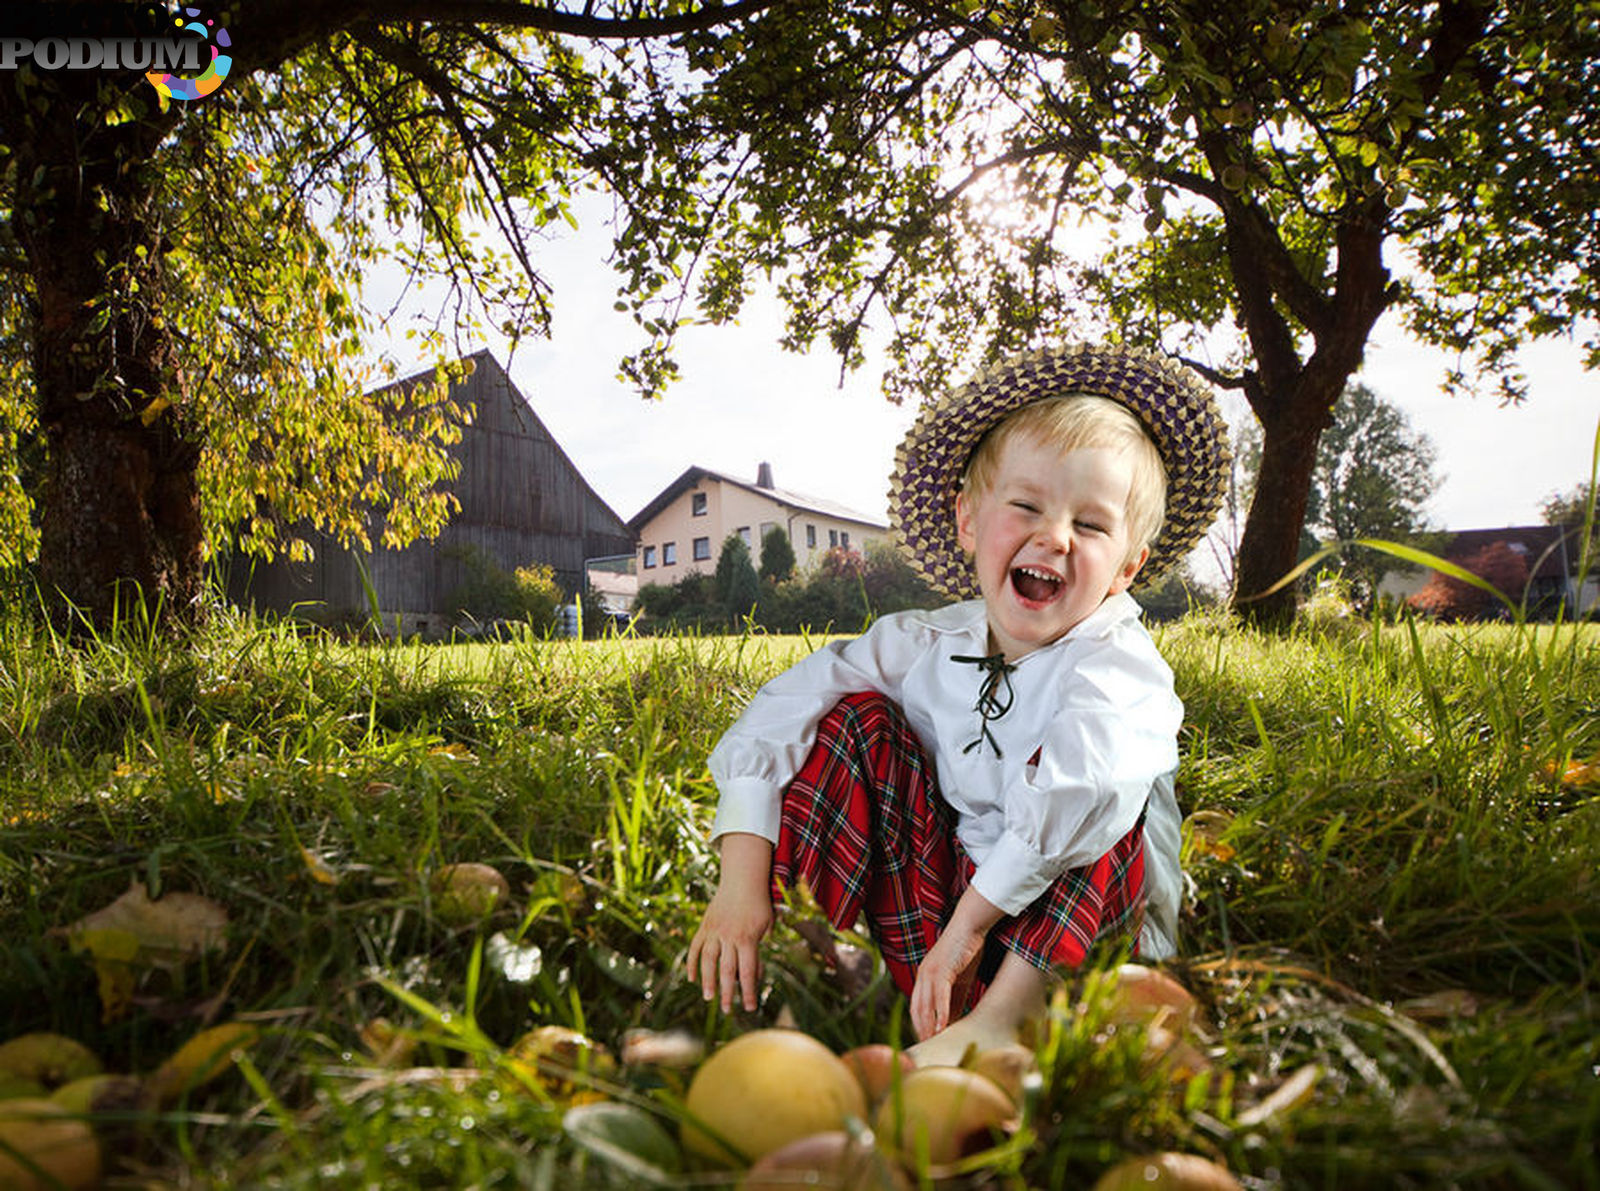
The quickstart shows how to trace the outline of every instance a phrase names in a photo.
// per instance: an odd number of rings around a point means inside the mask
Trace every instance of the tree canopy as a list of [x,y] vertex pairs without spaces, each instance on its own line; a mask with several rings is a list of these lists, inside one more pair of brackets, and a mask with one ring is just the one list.
[[[693,291],[713,317],[731,317],[755,276],[775,274],[790,305],[789,342],[825,339],[851,363],[860,359],[869,328],[887,341],[892,396],[936,393],[952,373],[1020,346],[1069,334],[1102,335],[1160,345],[1221,387],[1243,393],[1263,429],[1264,468],[1240,547],[1239,600],[1262,621],[1282,621],[1290,594],[1255,600],[1294,564],[1318,442],[1380,316],[1392,311],[1415,337],[1459,354],[1450,383],[1522,396],[1514,351],[1529,339],[1589,325],[1596,311],[1600,22],[1591,6],[1512,0],[1451,0],[1440,4],[1177,0],[1026,4],[963,0],[953,3],[783,5],[740,30],[691,35],[683,41],[700,87],[688,100],[675,178],[697,171],[700,207],[669,190],[664,205],[631,212],[632,303],[644,308],[654,294]],[[618,157],[636,171],[656,168],[661,130],[643,126]],[[1111,237],[1109,249],[1081,244],[1085,221]]]
[[[615,198],[621,295],[646,337],[622,371],[647,394],[672,379],[671,337],[687,321],[732,319],[757,279],[773,278],[789,307],[788,346],[824,339],[853,367],[873,341],[887,344],[891,397],[925,396],[978,362],[1042,340],[1094,335],[1158,345],[1248,401],[1263,430],[1263,471],[1240,547],[1239,599],[1263,621],[1283,618],[1288,595],[1254,600],[1294,563],[1319,440],[1380,316],[1393,311],[1415,336],[1460,354],[1454,382],[1520,394],[1513,353],[1528,338],[1566,332],[1596,315],[1600,21],[1591,7],[1536,0],[1321,2],[868,0],[558,2],[554,0],[236,1],[225,10],[235,64],[225,86],[204,101],[170,102],[126,75],[22,67],[0,87],[0,362],[11,382],[0,401],[0,520],[13,558],[36,547],[43,586],[95,608],[125,579],[180,605],[195,600],[203,554],[237,526],[244,547],[270,551],[300,519],[350,539],[405,540],[448,515],[443,447],[454,432],[438,386],[365,397],[361,276],[382,258],[456,281],[458,302],[440,313],[440,333],[479,317],[514,337],[547,328],[549,296],[538,274],[538,237],[570,217],[574,191],[593,183]],[[108,1],[71,10],[99,32],[131,26],[142,7]],[[47,27],[59,6],[25,9]],[[1083,224],[1112,239],[1084,243]]]
[[[366,335],[377,316],[362,304],[361,281],[381,261],[452,281],[454,298],[422,352],[449,361],[454,333],[483,318],[514,338],[548,328],[548,295],[535,259],[540,234],[567,219],[574,189],[606,174],[598,154],[626,90],[606,46],[740,23],[768,1],[565,5],[527,0],[441,0],[373,6],[352,1],[242,0],[203,14],[228,30],[232,66],[224,85],[203,100],[172,100],[135,73],[42,68],[30,59],[0,78],[0,370],[0,564],[34,559],[42,588],[103,619],[126,583],[172,610],[196,606],[205,555],[230,543],[270,555],[308,524],[352,543],[401,543],[437,528],[452,509],[444,449],[460,431],[441,383],[368,391],[384,372],[365,363]],[[170,33],[173,18],[153,5],[101,3],[11,7],[3,32],[33,39]]]

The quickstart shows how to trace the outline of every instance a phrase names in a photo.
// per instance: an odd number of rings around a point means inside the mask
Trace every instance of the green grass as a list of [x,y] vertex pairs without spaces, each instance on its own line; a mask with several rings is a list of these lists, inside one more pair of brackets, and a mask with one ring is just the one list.
[[[882,979],[846,992],[783,926],[769,948],[770,991],[760,1013],[723,1020],[675,972],[716,873],[704,836],[715,795],[704,768],[709,748],[759,684],[816,643],[763,637],[454,646],[348,645],[223,617],[178,643],[126,628],[86,645],[65,644],[14,610],[0,628],[0,1036],[50,1028],[89,1042],[116,1071],[148,1072],[205,1021],[242,1017],[265,1031],[236,1071],[162,1113],[102,1115],[113,1187],[632,1186],[661,1168],[675,1185],[727,1185],[667,1152],[638,1167],[600,1156],[594,1127],[562,1128],[571,1088],[546,1088],[506,1059],[505,1048],[536,1024],[572,1026],[614,1050],[628,1029],[681,1029],[712,1042],[786,1014],[836,1048],[898,1037],[903,1009]],[[1194,886],[1178,973],[1202,999],[1212,1074],[1178,1082],[1142,1063],[1139,1032],[1111,1030],[1072,979],[1041,1050],[1043,1085],[1023,1133],[979,1164],[971,1185],[1078,1187],[1123,1153],[1173,1147],[1214,1155],[1259,1187],[1595,1188],[1600,1093],[1596,955],[1600,953],[1600,790],[1558,775],[1600,753],[1600,640],[1590,628],[1357,626],[1271,639],[1197,617],[1161,633],[1187,707],[1179,801],[1232,816],[1221,849],[1187,856]],[[225,951],[143,980],[127,1013],[104,1021],[93,967],[56,930],[113,899],[133,881],[214,898],[232,917]],[[443,864],[491,862],[512,880],[513,904],[479,926],[442,922],[427,882]],[[582,1080],[674,1132],[682,1074],[653,1068],[599,1069]],[[416,1042],[404,1066],[378,1065],[361,1036],[379,1018]],[[1253,1109],[1294,1074],[1315,1065],[1319,1077],[1305,1103],[1261,1121]]]

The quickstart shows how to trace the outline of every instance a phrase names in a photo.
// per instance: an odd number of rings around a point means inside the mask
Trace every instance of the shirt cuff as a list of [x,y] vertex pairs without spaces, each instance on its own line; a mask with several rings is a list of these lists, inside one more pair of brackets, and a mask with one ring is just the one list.
[[719,783],[719,800],[712,827],[712,842],[730,832],[741,832],[759,835],[776,845],[781,821],[781,790],[770,782],[759,778],[735,778]]
[[1059,874],[1057,867],[1015,835],[1008,832],[1001,835],[984,861],[977,866],[970,883],[983,897],[1007,915],[1017,915],[1036,900]]

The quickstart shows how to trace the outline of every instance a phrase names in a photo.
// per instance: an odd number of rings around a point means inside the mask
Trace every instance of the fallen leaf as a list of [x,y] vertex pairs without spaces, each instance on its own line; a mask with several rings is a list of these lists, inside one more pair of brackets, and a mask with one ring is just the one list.
[[1463,989],[1448,989],[1406,1000],[1397,1007],[1411,1017],[1425,1020],[1476,1016],[1479,1007],[1477,999],[1470,991]]
[[1254,1128],[1284,1116],[1308,1101],[1323,1073],[1321,1065],[1313,1063],[1300,1068],[1291,1075],[1274,1091],[1256,1105],[1240,1113],[1236,1123],[1243,1128]]
[[1223,837],[1233,820],[1232,813],[1216,810],[1198,810],[1189,815],[1183,824],[1183,830],[1195,852],[1206,855],[1223,862],[1231,860],[1236,854],[1236,850],[1229,844],[1223,841]]
[[308,874],[313,881],[328,886],[336,886],[340,880],[340,874],[329,865],[322,858],[303,846],[299,849]]
[[[125,932],[137,941],[135,953],[123,961],[140,967],[174,970],[210,950],[222,948],[229,915],[221,905],[199,894],[171,892],[158,899],[150,899],[144,884],[134,879],[127,891],[103,908],[89,914],[63,929],[73,949],[90,949],[87,932]],[[122,956],[126,948],[125,940],[116,942],[116,954]]]
[[87,951],[95,968],[104,1021],[111,1022],[123,1016],[131,1002],[137,982],[138,970],[135,964],[139,951],[139,940],[132,932],[114,928],[90,928],[79,932],[72,937],[71,947],[75,951]]

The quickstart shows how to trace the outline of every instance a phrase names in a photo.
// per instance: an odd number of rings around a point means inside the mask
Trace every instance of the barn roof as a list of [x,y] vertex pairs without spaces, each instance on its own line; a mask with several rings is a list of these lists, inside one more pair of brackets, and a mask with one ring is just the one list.
[[685,491],[695,488],[706,479],[720,481],[768,498],[781,505],[802,512],[808,512],[838,520],[849,521],[877,530],[887,530],[886,523],[836,502],[743,478],[700,466],[690,466],[627,522],[628,529],[636,535]]

